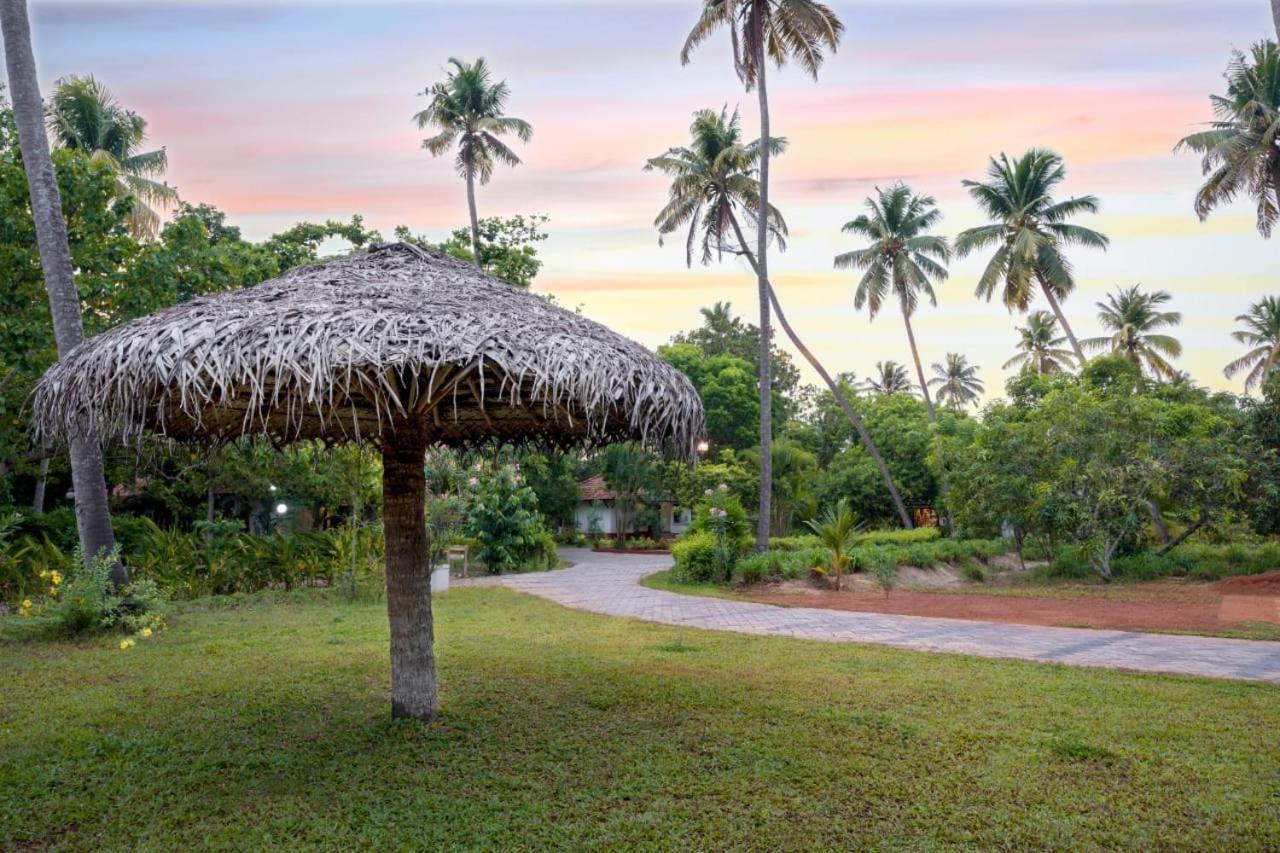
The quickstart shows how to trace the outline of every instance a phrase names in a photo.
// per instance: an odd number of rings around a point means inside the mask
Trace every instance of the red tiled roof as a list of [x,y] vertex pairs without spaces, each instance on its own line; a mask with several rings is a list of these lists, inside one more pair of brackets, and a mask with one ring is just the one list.
[[604,479],[603,475],[596,475],[579,483],[580,500],[590,502],[596,500],[614,500],[616,496],[613,490],[609,488]]

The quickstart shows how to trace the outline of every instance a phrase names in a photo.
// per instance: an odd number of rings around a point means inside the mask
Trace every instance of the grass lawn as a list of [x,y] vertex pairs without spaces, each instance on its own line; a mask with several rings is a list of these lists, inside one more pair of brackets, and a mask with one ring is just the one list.
[[110,638],[81,643],[0,645],[0,850],[33,845],[83,849],[302,846],[438,849],[442,847],[789,848],[880,846],[1277,848],[1280,841],[1280,687],[1157,676],[677,629],[575,612],[500,588],[451,590],[437,604],[443,716],[432,728],[388,720],[387,627],[382,606],[313,599],[189,610],[172,617],[172,630],[123,653]]

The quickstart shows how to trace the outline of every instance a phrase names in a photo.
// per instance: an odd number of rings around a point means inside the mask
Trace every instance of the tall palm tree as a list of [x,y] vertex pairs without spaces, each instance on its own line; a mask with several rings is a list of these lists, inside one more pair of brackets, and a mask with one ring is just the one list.
[[688,64],[693,50],[723,26],[730,31],[734,68],[749,91],[754,86],[757,91],[760,126],[759,190],[755,224],[757,285],[760,310],[760,346],[759,369],[761,482],[759,495],[760,509],[755,546],[762,551],[768,544],[771,491],[772,398],[769,355],[771,343],[770,302],[767,250],[770,235],[769,172],[771,136],[766,74],[768,58],[780,67],[789,59],[795,59],[815,79],[824,58],[824,48],[835,52],[844,28],[832,10],[816,0],[703,0],[701,15],[687,37],[681,53],[682,64]]
[[138,114],[123,108],[112,93],[92,76],[71,76],[56,82],[46,112],[47,130],[56,145],[86,152],[94,160],[109,163],[117,175],[121,196],[133,199],[128,221],[131,232],[140,239],[153,238],[159,230],[160,216],[156,209],[173,206],[179,201],[176,189],[159,180],[167,168],[167,155],[164,148],[148,151],[140,150],[147,138],[147,122]]
[[[673,178],[667,203],[654,222],[662,235],[690,225],[686,245],[686,264],[693,266],[693,247],[701,235],[703,263],[727,253],[741,255],[757,273],[758,261],[739,221],[750,213],[750,198],[758,198],[757,174],[751,165],[761,152],[759,141],[743,144],[737,122],[722,112],[705,110],[695,114],[690,145],[671,149],[647,162],[646,170],[659,170]],[[911,528],[911,517],[881,453],[839,385],[789,325],[771,285],[767,288],[767,299],[786,335],[822,378],[845,413],[878,468],[904,525]],[[728,303],[717,302],[711,309],[702,309],[706,329],[735,330],[741,322],[731,314]],[[779,238],[785,237],[785,222],[775,209],[769,223]],[[776,138],[770,143],[780,152],[785,146],[784,139]],[[767,469],[772,483],[772,459]]]
[[[704,265],[728,252],[740,255],[743,249],[732,232],[730,221],[753,218],[759,199],[758,166],[762,151],[759,141],[743,142],[738,111],[729,114],[725,107],[718,112],[711,110],[697,110],[690,128],[691,142],[689,146],[671,148],[662,155],[649,159],[644,167],[646,171],[658,170],[672,178],[668,202],[654,220],[661,238],[688,225],[686,244],[687,263],[692,266],[695,246],[701,244],[701,261]],[[781,246],[785,246],[787,227],[779,211],[770,205],[767,227]],[[773,153],[782,153],[786,148],[786,139],[777,137],[769,142]]]
[[1249,368],[1244,385],[1246,393],[1256,385],[1260,385],[1267,372],[1280,367],[1280,296],[1274,295],[1264,297],[1250,306],[1249,311],[1236,317],[1237,322],[1245,327],[1232,333],[1233,339],[1251,348],[1244,356],[1229,363],[1224,369],[1225,376],[1230,379],[1242,370]]
[[475,197],[475,183],[477,176],[482,185],[487,184],[498,161],[510,166],[520,165],[520,159],[499,137],[513,132],[523,143],[531,140],[532,128],[529,122],[503,114],[510,91],[505,81],[493,82],[489,67],[482,57],[469,65],[455,58],[449,58],[453,70],[447,72],[445,80],[434,84],[421,93],[429,98],[429,107],[415,114],[414,119],[420,129],[437,128],[440,132],[423,140],[422,147],[435,157],[441,155],[457,144],[456,168],[466,182],[472,250],[477,268],[482,266],[479,244],[478,220]]
[[1033,286],[1038,284],[1081,364],[1086,358],[1059,304],[1075,287],[1070,265],[1062,253],[1063,246],[1073,244],[1105,249],[1110,241],[1099,232],[1066,222],[1074,214],[1097,211],[1100,202],[1091,195],[1055,201],[1051,192],[1066,177],[1062,158],[1050,151],[1032,149],[1012,162],[1005,153],[990,160],[987,182],[962,181],[992,223],[961,232],[954,244],[959,257],[990,246],[997,247],[978,282],[976,294],[989,300],[998,288],[1003,302],[1010,310],[1026,311],[1033,297]]
[[977,403],[985,389],[984,383],[977,378],[978,366],[969,364],[965,356],[955,353],[947,353],[943,363],[933,363],[932,368],[935,375],[929,382],[930,386],[937,388],[938,401],[957,410]]
[[[0,0],[0,24],[16,123],[52,320],[59,354],[64,355],[84,340],[82,318],[58,187],[52,165],[33,53],[25,0]],[[70,457],[79,539],[86,561],[112,550],[115,544],[108,507],[101,451],[96,433],[89,431],[70,441]],[[110,575],[114,583],[121,586],[128,582],[128,573],[118,560]]]
[[876,362],[876,377],[866,379],[865,386],[866,390],[873,394],[912,393],[912,384],[908,376],[906,367],[892,360]]
[[926,233],[943,218],[933,197],[915,195],[905,184],[899,183],[886,190],[876,189],[877,197],[865,200],[867,212],[846,223],[841,230],[862,236],[872,241],[869,247],[837,255],[834,261],[835,268],[866,270],[855,291],[855,308],[867,307],[873,321],[887,297],[894,296],[902,315],[919,384],[931,421],[936,423],[936,414],[925,377],[911,321],[922,293],[936,307],[937,301],[932,282],[945,280],[948,275],[945,265],[951,256],[946,238]]
[[1173,379],[1178,371],[1164,358],[1181,356],[1182,344],[1174,337],[1156,330],[1178,326],[1182,318],[1181,312],[1167,311],[1160,308],[1172,298],[1166,291],[1142,292],[1139,284],[1106,296],[1106,301],[1097,303],[1099,321],[1104,328],[1111,331],[1110,335],[1086,339],[1082,345],[1094,350],[1107,350],[1147,369],[1158,379]]
[[1028,366],[1038,375],[1050,374],[1064,371],[1072,356],[1071,351],[1060,348],[1068,339],[1057,334],[1057,321],[1049,311],[1040,310],[1029,313],[1027,325],[1017,329],[1020,335],[1017,354],[1002,365],[1003,370],[1015,366]]
[[1268,238],[1280,214],[1280,121],[1280,49],[1276,42],[1265,40],[1252,46],[1249,56],[1234,50],[1226,72],[1227,96],[1212,95],[1210,99],[1215,117],[1208,130],[1186,136],[1175,146],[1175,150],[1189,150],[1202,156],[1202,170],[1207,179],[1195,196],[1195,211],[1203,221],[1215,207],[1228,203],[1243,191],[1255,202],[1257,230]]

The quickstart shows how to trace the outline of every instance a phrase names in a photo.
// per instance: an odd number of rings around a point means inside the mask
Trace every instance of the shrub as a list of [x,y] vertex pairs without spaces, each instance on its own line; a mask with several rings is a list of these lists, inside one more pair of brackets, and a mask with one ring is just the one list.
[[465,533],[477,542],[475,558],[494,574],[518,569],[545,559],[542,522],[537,512],[537,499],[532,489],[525,485],[518,470],[510,466],[499,466],[489,469],[478,462],[468,480]]
[[694,532],[677,541],[672,548],[674,561],[673,578],[682,583],[724,582],[733,576],[733,570],[736,560],[733,551],[720,543],[715,535],[709,532]]
[[897,577],[897,568],[894,561],[885,555],[879,555],[871,560],[870,571],[887,598],[892,588],[896,585]]
[[167,598],[159,586],[149,579],[136,580],[118,591],[111,584],[110,573],[119,556],[118,548],[100,556],[85,567],[77,552],[66,579],[57,571],[47,572],[48,592],[36,600],[24,599],[19,607],[19,620],[8,622],[7,631],[26,639],[77,636],[119,630],[129,635],[120,645],[125,650],[136,642],[135,637],[146,638],[163,629]]
[[961,573],[962,577],[969,581],[977,583],[985,582],[987,576],[985,571],[982,566],[974,563],[967,563],[961,567]]
[[913,529],[873,530],[865,533],[862,540],[865,544],[876,545],[909,545],[914,543],[929,542],[940,538],[941,532],[938,528],[930,527],[922,527]]
[[659,543],[655,540],[649,537],[641,536],[632,537],[627,540],[627,548],[637,550],[649,550],[659,548]]
[[802,535],[801,536],[771,537],[769,541],[769,550],[788,551],[798,551],[808,549],[820,545],[820,540],[814,535]]

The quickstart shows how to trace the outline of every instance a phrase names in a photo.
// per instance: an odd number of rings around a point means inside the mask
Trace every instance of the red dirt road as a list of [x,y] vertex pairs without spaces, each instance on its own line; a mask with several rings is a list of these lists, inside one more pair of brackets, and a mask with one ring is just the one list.
[[1105,629],[1219,633],[1244,627],[1243,623],[1280,623],[1280,571],[1261,575],[1233,578],[1214,584],[1168,582],[1127,584],[1123,587],[1080,587],[1078,596],[1064,597],[1060,588],[1055,596],[1033,597],[1023,590],[1016,594],[958,593],[893,590],[887,597],[880,591],[865,590],[836,592],[800,586],[758,585],[744,591],[751,600],[771,604],[1037,625],[1101,628]]

